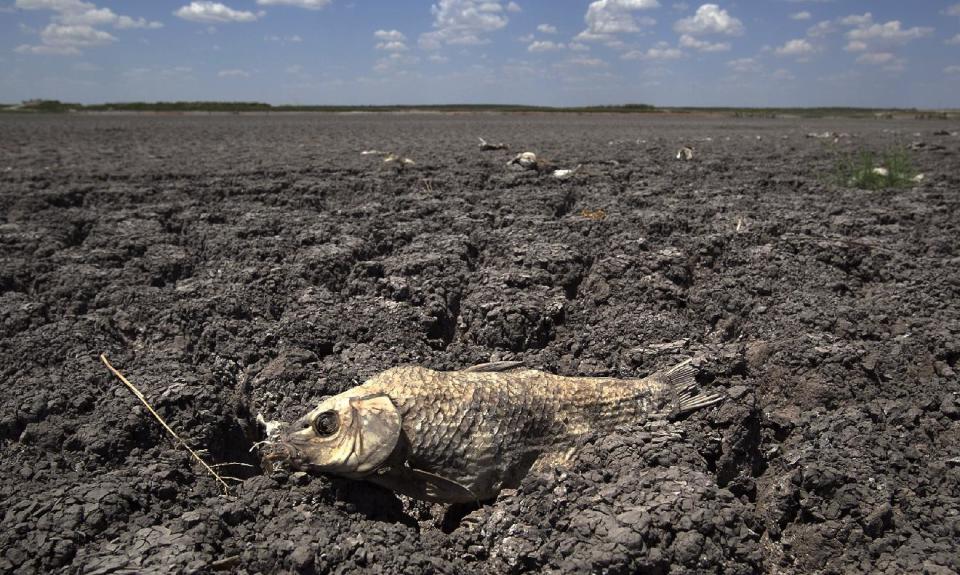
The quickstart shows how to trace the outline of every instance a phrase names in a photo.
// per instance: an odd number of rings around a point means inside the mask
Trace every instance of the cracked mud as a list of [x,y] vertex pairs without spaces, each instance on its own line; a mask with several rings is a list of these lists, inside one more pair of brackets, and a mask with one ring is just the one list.
[[[0,573],[238,572],[518,573],[522,572],[685,573],[952,573],[960,571],[960,252],[960,142],[942,121],[767,120],[587,115],[428,115],[209,117],[0,117],[0,510]],[[642,376],[689,356],[700,356],[700,382],[729,396],[724,405],[689,416],[680,435],[636,425],[590,439],[568,468],[527,477],[520,489],[476,510],[415,503],[365,483],[227,465],[218,469],[243,481],[228,499],[96,359],[104,351],[178,432],[213,463],[258,463],[248,448],[261,437],[254,417],[290,421],[320,399],[403,362],[451,370],[490,360],[514,360],[566,375]],[[909,144],[924,182],[912,188],[874,192],[839,188],[831,182],[835,149],[880,148]],[[509,151],[477,151],[476,135],[536,153],[558,167],[584,166],[569,180],[504,168]],[[371,148],[393,150],[417,162],[400,173],[359,152]],[[847,131],[852,137],[833,145],[805,133]],[[678,163],[674,152],[684,144],[696,147],[695,160]]]

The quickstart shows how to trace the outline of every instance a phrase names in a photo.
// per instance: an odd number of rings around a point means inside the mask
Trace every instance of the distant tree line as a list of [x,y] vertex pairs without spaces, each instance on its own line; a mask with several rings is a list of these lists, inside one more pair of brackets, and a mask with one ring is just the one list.
[[519,112],[620,113],[653,113],[660,112],[683,113],[717,113],[736,117],[771,118],[782,116],[827,117],[892,117],[896,114],[909,114],[918,117],[946,117],[948,112],[925,112],[915,108],[903,109],[886,109],[843,107],[781,108],[691,107],[658,107],[647,104],[638,103],[573,107],[559,107],[501,104],[398,105],[273,105],[261,102],[178,101],[174,102],[124,102],[93,104],[72,103],[49,99],[26,100],[20,104],[0,104],[0,112],[29,112],[52,113],[83,112],[160,112],[175,113],[198,112],[221,113],[320,112],[394,112],[417,111],[452,112]]

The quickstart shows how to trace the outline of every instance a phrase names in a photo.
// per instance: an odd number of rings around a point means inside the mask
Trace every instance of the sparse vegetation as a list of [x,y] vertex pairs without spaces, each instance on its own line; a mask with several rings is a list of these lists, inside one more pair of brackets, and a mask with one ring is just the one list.
[[836,178],[839,185],[871,190],[908,186],[914,182],[917,175],[909,155],[904,148],[891,148],[879,154],[868,150],[861,150],[857,152],[839,156],[836,163]]

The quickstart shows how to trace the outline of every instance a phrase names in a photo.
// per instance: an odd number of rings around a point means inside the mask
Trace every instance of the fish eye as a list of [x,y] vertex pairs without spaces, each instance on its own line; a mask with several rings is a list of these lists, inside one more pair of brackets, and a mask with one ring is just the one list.
[[338,414],[334,411],[326,411],[319,414],[314,420],[312,425],[315,432],[321,437],[330,436],[338,431],[340,424]]

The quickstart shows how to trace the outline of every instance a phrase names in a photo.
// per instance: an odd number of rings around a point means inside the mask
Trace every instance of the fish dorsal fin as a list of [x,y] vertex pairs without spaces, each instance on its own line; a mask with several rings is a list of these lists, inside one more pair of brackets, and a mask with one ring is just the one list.
[[504,372],[523,368],[523,363],[519,361],[499,361],[497,362],[491,362],[475,365],[462,370],[465,372]]
[[407,469],[413,477],[420,482],[423,488],[423,495],[429,500],[444,502],[468,502],[479,501],[479,498],[468,488],[457,482],[429,472],[411,467]]
[[401,429],[401,418],[391,399],[384,394],[349,399],[349,405],[352,410],[352,425],[355,436],[351,455],[357,460],[356,473],[367,473],[374,470],[384,463],[394,450],[399,440]]

